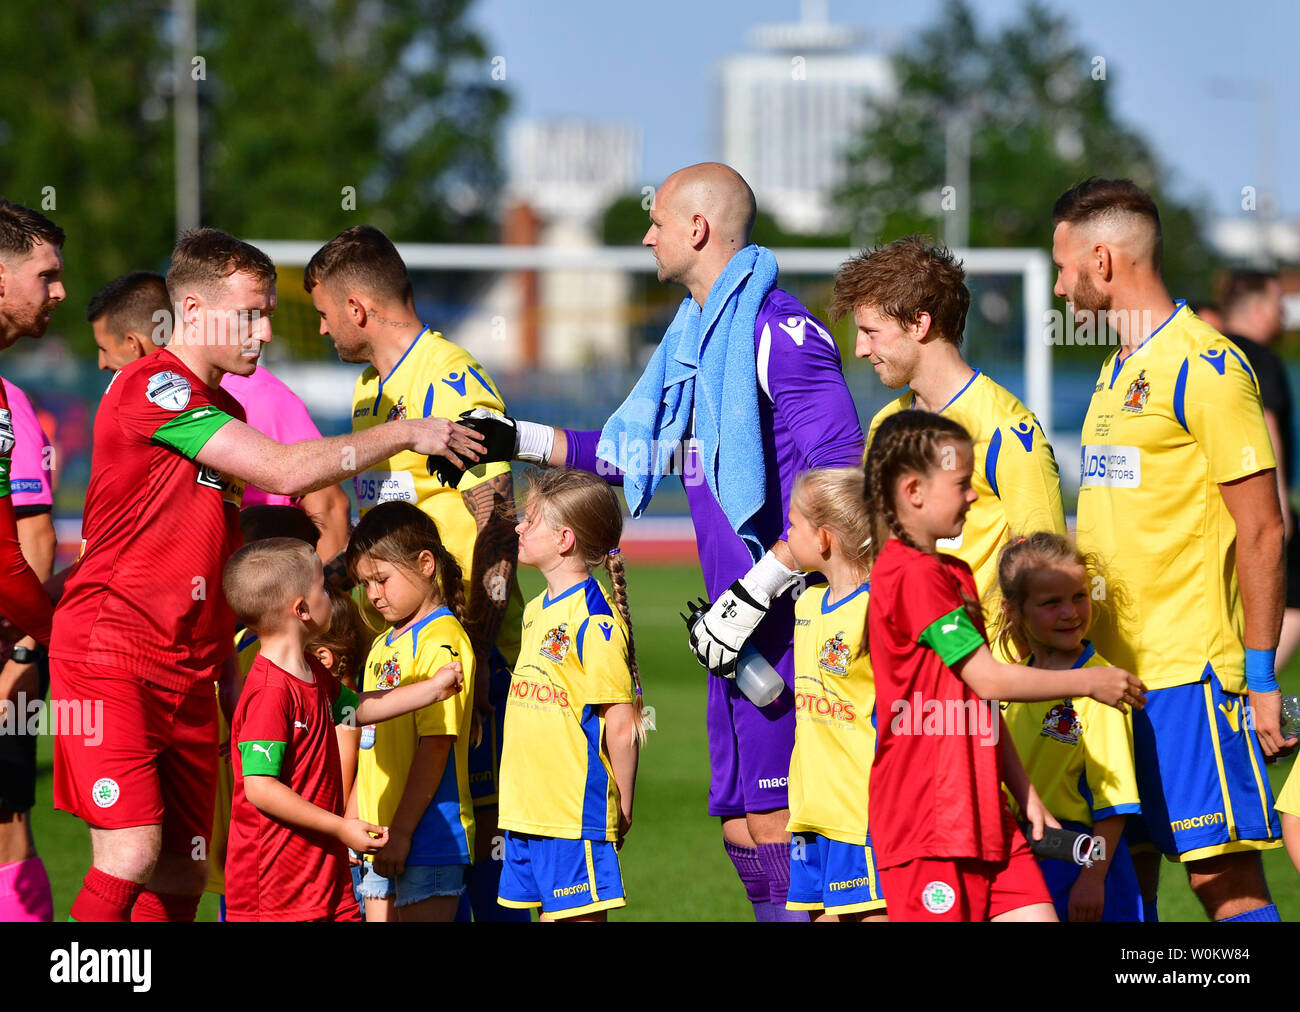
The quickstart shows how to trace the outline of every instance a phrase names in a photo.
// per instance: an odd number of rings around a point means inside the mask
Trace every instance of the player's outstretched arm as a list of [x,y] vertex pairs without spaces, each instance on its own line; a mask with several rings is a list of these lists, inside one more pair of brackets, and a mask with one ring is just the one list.
[[1246,670],[1253,725],[1263,750],[1269,757],[1296,743],[1295,739],[1284,740],[1281,731],[1281,694],[1277,687],[1273,668],[1284,603],[1283,526],[1273,470],[1268,469],[1218,487],[1237,528],[1237,574],[1244,614],[1244,643],[1246,651]]
[[356,820],[349,820],[318,807],[302,797],[281,781],[271,775],[251,774],[244,777],[245,797],[262,813],[302,830],[311,831],[338,839],[358,853],[375,853],[387,843],[387,833],[384,828]]
[[464,679],[460,661],[453,661],[440,668],[432,677],[386,690],[374,690],[358,694],[358,702],[354,717],[355,724],[365,725],[383,722],[443,701],[450,698],[463,689]]
[[401,451],[410,450],[424,455],[439,454],[454,460],[459,465],[478,460],[485,447],[476,431],[443,418],[397,420],[367,430],[330,438],[281,444],[234,418],[224,424],[207,441],[193,458],[200,464],[238,477],[272,493],[297,496],[337,483]]
[[1051,700],[1074,696],[1088,696],[1123,711],[1126,704],[1145,706],[1145,688],[1139,680],[1123,669],[1108,667],[1092,667],[1055,671],[999,662],[993,656],[986,645],[981,645],[967,656],[951,665],[953,671],[982,699],[991,700],[1033,702]]

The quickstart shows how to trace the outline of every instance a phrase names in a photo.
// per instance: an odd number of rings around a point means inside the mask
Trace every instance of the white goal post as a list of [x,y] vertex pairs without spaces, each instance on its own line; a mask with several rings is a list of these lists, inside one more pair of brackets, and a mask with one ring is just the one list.
[[[655,261],[646,249],[636,246],[529,246],[478,244],[436,244],[398,243],[397,248],[410,270],[533,271],[610,271],[646,274],[655,270]],[[968,274],[1020,275],[1023,279],[1024,332],[1022,336],[1026,404],[1038,417],[1050,439],[1053,433],[1051,348],[1044,331],[1051,305],[1051,262],[1041,249],[954,249]],[[778,248],[773,251],[782,269],[790,274],[832,276],[843,261],[860,251],[847,248]],[[322,243],[311,241],[250,240],[278,265],[304,267]]]

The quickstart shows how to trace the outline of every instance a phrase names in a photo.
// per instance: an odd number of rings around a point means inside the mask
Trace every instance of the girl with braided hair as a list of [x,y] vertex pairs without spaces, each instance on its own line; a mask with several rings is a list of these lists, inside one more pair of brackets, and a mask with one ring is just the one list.
[[[507,832],[498,903],[516,909],[539,908],[542,920],[605,921],[609,909],[626,905],[617,851],[631,824],[638,756],[646,725],[627,600],[627,586],[621,549],[622,513],[610,485],[589,472],[561,469],[533,474],[523,520],[518,525],[520,563],[536,567],[546,579],[547,590],[525,606],[521,650],[513,675],[506,709],[498,824]],[[613,599],[591,572],[598,564],[607,571]]]
[[989,651],[973,575],[964,561],[935,552],[940,541],[960,536],[966,512],[977,497],[971,486],[973,454],[970,436],[959,424],[933,413],[905,409],[882,422],[866,456],[864,494],[873,529],[872,587],[864,640],[876,680],[878,745],[870,776],[869,821],[875,855],[892,920],[1057,920],[1040,872],[1001,792],[1004,782],[1038,840],[1045,825],[1057,826],[1034,791],[1002,722],[996,700],[1033,701],[1085,695],[1118,708],[1144,704],[1142,683],[1121,669],[1098,667],[1046,672],[998,662]]

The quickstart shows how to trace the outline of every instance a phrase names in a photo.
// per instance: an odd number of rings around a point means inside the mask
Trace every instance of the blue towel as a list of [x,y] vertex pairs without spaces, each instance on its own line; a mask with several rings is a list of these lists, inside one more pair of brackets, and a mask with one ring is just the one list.
[[624,472],[624,494],[634,517],[642,514],[656,490],[673,453],[685,436],[694,408],[694,434],[705,479],[731,525],[757,561],[767,548],[757,537],[751,521],[765,501],[766,473],[759,419],[755,345],[755,327],[762,304],[777,282],[778,266],[771,251],[751,244],[736,253],[714,284],[702,309],[688,296],[631,393],[603,427],[596,454]]

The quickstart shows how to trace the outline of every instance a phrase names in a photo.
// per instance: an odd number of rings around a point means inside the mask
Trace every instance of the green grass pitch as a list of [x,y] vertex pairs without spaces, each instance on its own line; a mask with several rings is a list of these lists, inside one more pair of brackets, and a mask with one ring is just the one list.
[[[628,906],[611,914],[612,920],[685,921],[736,921],[753,919],[737,877],[722,848],[717,820],[707,816],[708,763],[704,713],[706,676],[690,654],[679,612],[685,600],[704,594],[698,566],[637,566],[630,568],[628,583],[637,652],[647,705],[653,706],[657,726],[640,758],[634,825],[621,854]],[[51,740],[40,740],[40,770],[34,824],[37,843],[52,879],[56,920],[64,920],[89,863],[89,844],[85,826],[68,814],[51,811]],[[1281,848],[1263,855],[1269,883],[1283,920],[1300,920],[1300,882]],[[1185,872],[1167,861],[1163,864],[1160,912],[1163,920],[1204,920],[1204,914],[1187,885]],[[526,599],[542,591],[542,580],[535,571],[524,569],[520,577]],[[1300,665],[1293,664],[1280,679],[1285,693],[1300,692]],[[1282,787],[1291,759],[1269,767],[1275,792]],[[216,920],[216,899],[208,894],[200,907],[199,920]]]

